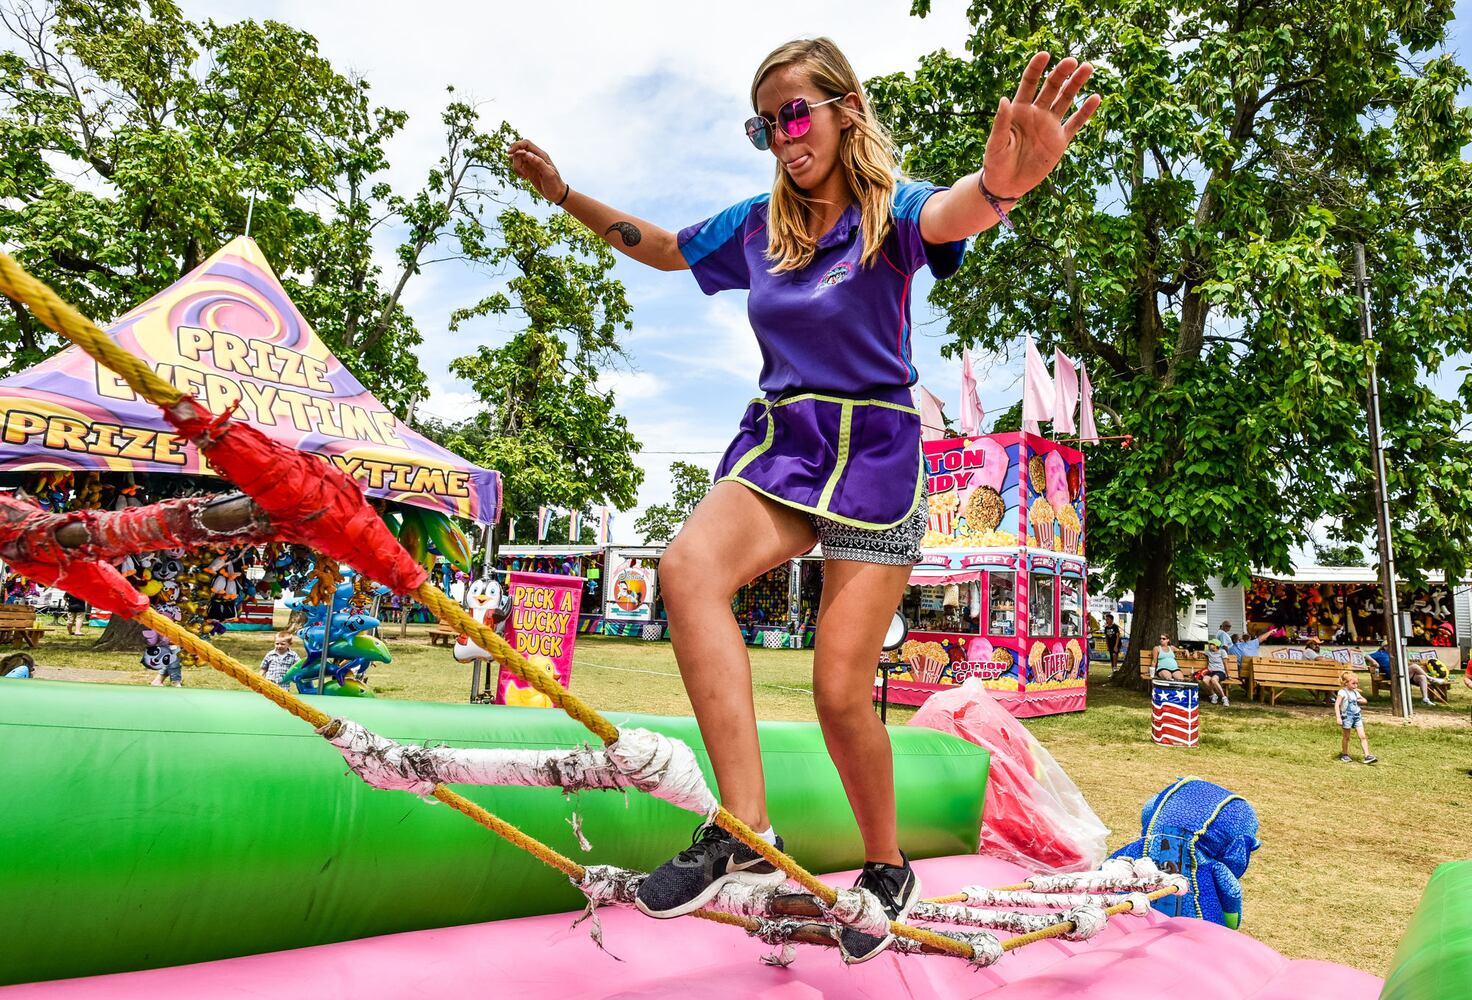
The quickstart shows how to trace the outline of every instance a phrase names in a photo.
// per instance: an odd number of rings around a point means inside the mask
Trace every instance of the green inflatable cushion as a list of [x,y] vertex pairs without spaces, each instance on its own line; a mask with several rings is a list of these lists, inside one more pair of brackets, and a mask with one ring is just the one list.
[[[7,771],[0,831],[0,924],[13,947],[0,949],[0,984],[181,964],[395,932],[577,909],[585,900],[562,876],[441,804],[369,788],[349,772],[338,753],[303,723],[251,692],[0,679],[0,753]],[[585,792],[570,800],[555,788],[460,788],[468,797],[561,852],[586,863],[613,863],[647,870],[686,846],[699,818],[642,793]],[[892,729],[901,843],[915,858],[973,853],[977,847],[988,760],[982,748],[930,729]],[[858,867],[864,855],[846,799],[816,724],[762,723],[760,731],[772,819],[798,861],[818,872]],[[398,741],[463,746],[565,748],[593,738],[558,710],[325,698],[310,700]],[[710,778],[694,720],[617,714],[612,721],[666,732],[694,746]],[[592,852],[580,850],[568,821],[578,811]]]

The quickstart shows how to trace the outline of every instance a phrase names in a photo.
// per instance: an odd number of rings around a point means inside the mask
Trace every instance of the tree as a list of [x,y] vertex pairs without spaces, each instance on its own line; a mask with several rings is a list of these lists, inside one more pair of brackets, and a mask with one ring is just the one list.
[[[442,431],[441,441],[505,475],[510,510],[525,512],[544,500],[576,508],[604,498],[631,507],[642,474],[631,462],[637,443],[595,382],[599,363],[618,356],[617,332],[628,327],[629,307],[620,284],[608,277],[613,255],[596,237],[559,214],[546,223],[510,205],[518,189],[503,152],[514,136],[507,124],[483,131],[475,106],[451,96],[442,117],[444,148],[418,191],[398,193],[383,181],[387,144],[407,122],[403,112],[373,104],[367,80],[337,72],[319,53],[315,37],[277,22],[193,23],[172,0],[57,0],[53,3],[0,0],[0,21],[12,50],[0,52],[0,244],[85,313],[105,321],[169,285],[247,227],[281,275],[287,291],[332,351],[383,402],[403,415],[427,387],[418,359],[419,331],[403,304],[406,286],[426,268],[451,259],[476,265],[504,287],[455,313],[454,325],[476,316],[517,313],[528,321],[510,343],[459,360],[457,369],[495,409]],[[62,346],[21,308],[0,309],[0,374],[24,369]],[[372,247],[389,232],[398,238],[391,268],[375,264]],[[112,632],[104,641],[130,641]]]
[[511,269],[506,285],[452,316],[452,330],[480,316],[518,317],[524,325],[502,347],[483,346],[451,363],[451,372],[468,381],[485,407],[478,415],[445,430],[445,446],[502,473],[505,517],[515,520],[518,538],[535,538],[536,512],[543,505],[587,512],[596,506],[632,507],[644,473],[633,460],[640,447],[624,416],[615,412],[615,396],[598,388],[598,372],[623,357],[616,334],[629,326],[630,309],[622,283],[610,277],[615,258],[606,243],[569,216],[557,212],[544,221],[516,207],[505,208],[497,220],[504,242],[491,253],[491,263]]
[[[339,73],[319,54],[315,37],[277,22],[197,23],[184,17],[173,0],[60,0],[53,4],[17,0],[0,8],[12,51],[0,52],[0,243],[13,247],[19,260],[88,315],[105,322],[173,282],[247,227],[281,275],[287,291],[330,348],[371,391],[401,414],[426,388],[415,350],[422,337],[401,303],[406,284],[436,259],[487,261],[496,239],[481,217],[504,194],[506,127],[484,135],[472,106],[452,99],[444,113],[445,149],[418,192],[398,195],[377,177],[387,167],[385,145],[407,121],[404,112],[373,105],[367,80]],[[58,349],[61,342],[13,304],[0,312],[0,373],[23,369]],[[403,231],[389,275],[372,261],[372,240],[384,231]]]
[[657,544],[670,542],[695,507],[710,490],[711,474],[707,469],[676,460],[670,464],[673,477],[673,494],[670,503],[649,506],[635,522],[635,529],[643,538],[645,544]]
[[[952,353],[967,345],[1015,351],[1026,332],[1085,360],[1097,394],[1120,418],[1103,433],[1133,434],[1133,447],[1092,449],[1088,476],[1090,560],[1136,596],[1132,649],[1159,632],[1173,633],[1183,589],[1214,575],[1244,581],[1256,565],[1286,571],[1293,545],[1319,517],[1337,518],[1349,536],[1366,534],[1374,509],[1363,401],[1369,363],[1379,365],[1398,555],[1411,576],[1439,566],[1458,576],[1466,568],[1459,542],[1472,524],[1471,455],[1460,437],[1463,403],[1436,398],[1424,381],[1451,354],[1469,347],[1468,219],[1472,219],[1472,166],[1459,158],[1472,136],[1472,112],[1455,104],[1469,77],[1452,57],[1431,51],[1444,42],[1451,4],[1359,5],[1330,0],[1291,5],[1211,0],[999,3],[971,7],[970,58],[935,52],[913,72],[870,81],[914,175],[947,181],[977,168],[997,97],[1012,92],[1024,62],[1038,49],[1090,56],[1104,103],[1053,176],[1016,207],[1017,237],[992,231],[977,240],[959,276],[938,285],[931,299],[949,314]],[[1355,242],[1366,244],[1374,274],[1375,349],[1362,344],[1349,274]]]
[[1362,567],[1366,565],[1366,558],[1364,550],[1359,545],[1334,543],[1322,544],[1315,543],[1315,556],[1320,565],[1329,566],[1356,567]]

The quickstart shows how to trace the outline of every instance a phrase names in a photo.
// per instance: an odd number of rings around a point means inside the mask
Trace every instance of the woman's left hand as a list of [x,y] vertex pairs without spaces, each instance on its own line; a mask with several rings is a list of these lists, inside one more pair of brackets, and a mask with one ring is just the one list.
[[1074,114],[1067,116],[1076,96],[1093,72],[1093,67],[1068,56],[1058,63],[1039,90],[1039,82],[1052,57],[1046,52],[1039,52],[1031,59],[1022,76],[1014,98],[1001,100],[984,155],[985,185],[987,190],[1001,199],[1017,199],[1039,184],[1059,162],[1070,141],[1094,113],[1102,100],[1098,94],[1089,95]]

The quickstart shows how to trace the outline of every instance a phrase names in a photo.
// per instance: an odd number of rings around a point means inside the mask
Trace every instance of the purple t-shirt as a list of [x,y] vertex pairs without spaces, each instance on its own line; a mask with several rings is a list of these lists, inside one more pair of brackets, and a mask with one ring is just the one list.
[[925,201],[940,188],[926,183],[900,182],[893,198],[893,226],[880,255],[867,268],[858,266],[863,249],[860,207],[852,203],[818,242],[813,260],[801,270],[770,274],[773,263],[766,258],[768,193],[751,198],[679,233],[678,244],[701,289],[707,294],[729,289],[749,289],[748,314],[764,359],[759,385],[771,397],[790,391],[823,391],[909,403],[908,394],[895,391],[914,384],[918,377],[910,359],[910,302],[913,275],[927,262],[937,278],[947,278],[959,268],[966,242],[926,245],[920,234],[919,217]]
[[889,528],[908,517],[921,492],[920,422],[907,390],[918,378],[910,358],[910,305],[913,276],[925,264],[941,279],[958,270],[966,243],[927,244],[920,235],[919,216],[926,199],[941,188],[927,183],[899,183],[893,201],[893,226],[877,259],[860,268],[863,241],[859,206],[851,204],[817,243],[814,259],[803,269],[773,274],[766,256],[768,194],[751,198],[679,233],[678,244],[702,290],[709,294],[728,289],[749,289],[748,314],[764,359],[759,384],[767,398],[753,401],[716,471],[716,480],[734,479],[780,502],[835,521],[871,529]]

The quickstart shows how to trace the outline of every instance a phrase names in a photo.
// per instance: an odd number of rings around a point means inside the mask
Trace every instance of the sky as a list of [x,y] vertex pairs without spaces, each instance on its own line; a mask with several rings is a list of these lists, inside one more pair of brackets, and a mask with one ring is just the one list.
[[[737,201],[771,188],[773,158],[752,148],[742,132],[751,75],[765,54],[790,38],[827,34],[838,42],[862,78],[914,68],[922,55],[943,48],[959,53],[967,36],[966,3],[936,0],[927,19],[910,18],[908,0],[804,0],[800,3],[752,0],[736,5],[639,1],[508,4],[436,0],[411,6],[379,0],[182,0],[190,18],[280,20],[315,34],[325,57],[341,72],[353,71],[372,83],[374,101],[409,112],[409,125],[390,145],[389,180],[401,191],[416,191],[441,150],[440,115],[448,86],[478,105],[488,129],[504,119],[547,151],[572,187],[671,231],[701,220]],[[670,461],[681,460],[713,468],[756,387],[761,358],[746,319],[744,292],[704,296],[688,273],[661,273],[621,257],[616,270],[633,308],[633,329],[624,339],[632,364],[603,378],[645,449],[638,459],[646,473],[637,508],[614,516],[613,541],[636,544],[634,521],[645,506],[670,499]],[[449,312],[482,298],[494,279],[456,262],[430,267],[408,285],[405,304],[426,339],[419,358],[433,390],[419,410],[442,418],[462,419],[475,399],[448,371],[450,359],[505,340],[509,328],[481,319],[448,332]],[[940,358],[945,322],[926,303],[928,273],[915,286],[914,357],[921,381],[959,415],[959,363]],[[1021,398],[1021,350],[1009,358],[977,355],[982,404],[993,413]],[[1472,0],[1460,0],[1451,45],[1459,53],[1472,56]],[[386,272],[392,270],[391,244],[380,247]]]

